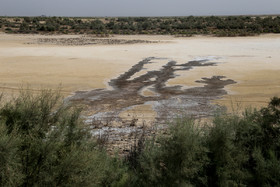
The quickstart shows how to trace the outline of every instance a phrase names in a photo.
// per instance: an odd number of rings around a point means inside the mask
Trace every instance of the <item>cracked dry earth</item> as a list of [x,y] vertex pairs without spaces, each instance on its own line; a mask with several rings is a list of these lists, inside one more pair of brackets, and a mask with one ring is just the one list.
[[[128,110],[132,107],[145,104],[149,104],[156,113],[153,123],[149,128],[145,128],[145,132],[151,134],[155,133],[154,127],[163,128],[167,121],[175,118],[179,116],[191,116],[195,118],[208,117],[216,110],[218,106],[210,104],[211,101],[218,98],[228,93],[223,89],[227,85],[236,83],[235,81],[219,75],[214,75],[211,77],[204,77],[195,82],[203,84],[198,87],[183,87],[187,85],[168,86],[168,80],[175,78],[177,71],[187,71],[204,66],[213,66],[218,65],[210,60],[196,60],[181,64],[179,64],[175,61],[161,58],[149,57],[139,62],[133,66],[126,72],[108,82],[111,89],[97,89],[89,91],[78,91],[66,101],[85,104],[90,114],[86,116],[87,122],[91,124],[95,135],[107,135],[109,141],[114,145],[111,149],[122,147],[122,151],[128,150],[128,146],[132,143],[134,138],[133,134],[142,131],[143,124],[137,123],[137,119],[126,119],[119,116],[121,112]],[[163,60],[167,61],[157,70],[145,71],[147,65],[155,64]],[[142,90],[147,90],[153,94],[144,95]]]

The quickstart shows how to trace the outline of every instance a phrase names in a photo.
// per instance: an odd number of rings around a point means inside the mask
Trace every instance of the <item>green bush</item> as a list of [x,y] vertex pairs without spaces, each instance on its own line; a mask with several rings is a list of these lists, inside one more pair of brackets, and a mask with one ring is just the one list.
[[125,159],[119,156],[109,156],[104,149],[91,135],[89,130],[80,118],[80,110],[62,103],[62,98],[57,94],[46,90],[38,94],[32,94],[28,92],[23,92],[16,98],[0,107],[0,186],[280,186],[280,177],[280,99],[276,97],[272,99],[268,106],[258,110],[246,110],[242,116],[238,116],[221,113],[215,116],[211,124],[196,123],[190,119],[179,119],[170,124],[168,128],[151,137],[145,136],[145,131]]
[[208,150],[205,143],[201,129],[191,120],[181,119],[183,120],[178,120],[170,126],[168,133],[159,137],[154,141],[147,141],[144,149],[138,160],[139,164],[134,169],[136,177],[133,179],[136,186],[177,186],[192,185],[197,186],[206,185],[207,180],[206,175],[206,170],[205,166],[207,166],[208,160],[207,156]]
[[1,125],[0,128],[0,186],[17,186],[22,183],[21,182],[23,176],[22,175],[20,169],[20,159],[17,155],[17,149],[19,145],[19,138],[13,133],[8,134],[7,131],[8,131],[6,127]]
[[0,171],[0,182],[1,186],[108,186],[112,183],[115,183],[122,179],[122,172],[119,160],[108,157],[104,150],[100,150],[94,140],[89,133],[89,131],[83,124],[79,116],[80,110],[63,105],[61,97],[57,94],[50,91],[42,91],[41,94],[35,95],[28,92],[22,92],[19,97],[4,105],[0,110],[0,131],[1,135],[0,142],[0,156],[1,160]]
[[212,124],[204,126],[203,124],[195,124],[192,120],[186,119],[181,119],[174,122],[172,124],[165,134],[140,144],[141,148],[133,150],[138,150],[133,163],[128,162],[132,171],[132,175],[130,179],[135,186],[280,186],[280,156],[279,152],[280,148],[279,143],[280,129],[280,98],[273,98],[267,107],[258,110],[246,110],[242,117],[238,116],[221,113],[214,117]]

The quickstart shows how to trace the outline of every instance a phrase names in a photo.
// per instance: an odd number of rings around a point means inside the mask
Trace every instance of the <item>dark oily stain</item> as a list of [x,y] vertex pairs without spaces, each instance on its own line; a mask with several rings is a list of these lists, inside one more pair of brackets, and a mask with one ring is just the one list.
[[[118,114],[129,107],[143,104],[147,102],[152,103],[154,109],[157,113],[159,121],[178,116],[180,113],[199,117],[200,116],[209,116],[214,109],[212,105],[210,105],[210,101],[219,97],[227,93],[223,88],[227,85],[236,83],[234,81],[223,76],[214,76],[210,78],[202,78],[202,80],[198,80],[195,82],[206,84],[201,87],[195,87],[183,89],[181,85],[175,86],[166,86],[167,81],[176,77],[176,71],[187,71],[194,68],[209,66],[215,66],[216,62],[208,62],[208,60],[189,61],[188,63],[179,64],[175,61],[168,61],[160,70],[148,71],[147,73],[131,79],[132,76],[144,69],[144,65],[154,63],[162,58],[149,57],[139,62],[133,66],[126,72],[122,74],[108,83],[114,90],[102,89],[98,89],[90,91],[80,91],[75,93],[75,95],[67,99],[69,101],[81,103],[88,105],[91,110],[95,111],[96,116],[110,117],[108,115],[114,115],[115,118],[118,118]],[[152,89],[156,96],[142,96],[140,91],[148,87]]]

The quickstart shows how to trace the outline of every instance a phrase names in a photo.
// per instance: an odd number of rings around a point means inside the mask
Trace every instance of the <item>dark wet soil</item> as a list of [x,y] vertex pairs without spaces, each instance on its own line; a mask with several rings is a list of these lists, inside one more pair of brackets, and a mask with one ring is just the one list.
[[[100,112],[108,112],[113,111],[118,113],[124,109],[136,105],[140,105],[145,103],[154,101],[155,102],[168,101],[172,102],[172,99],[179,98],[182,103],[182,107],[188,103],[188,99],[197,100],[201,103],[215,99],[219,96],[226,94],[226,92],[223,88],[227,85],[235,83],[232,79],[227,79],[223,76],[215,76],[208,78],[202,78],[202,80],[198,80],[195,82],[206,84],[203,86],[184,89],[180,85],[176,86],[166,86],[167,81],[170,79],[175,78],[176,71],[187,71],[195,67],[210,66],[216,65],[216,62],[206,62],[208,60],[192,61],[182,64],[178,64],[174,61],[170,61],[159,70],[149,71],[145,74],[131,80],[130,78],[138,72],[142,71],[145,64],[153,63],[158,58],[150,57],[139,62],[126,72],[118,77],[110,81],[108,85],[112,86],[113,90],[103,89],[98,89],[90,91],[79,91],[73,96],[69,98],[70,101],[82,103],[87,105],[97,113]],[[156,96],[144,96],[139,92],[146,87],[152,87],[152,91],[156,93]],[[157,111],[159,116],[165,115],[158,111]],[[181,107],[179,103],[177,107]]]
[[[206,60],[190,61],[179,65],[176,61],[169,61],[159,70],[149,71],[144,74],[132,79],[135,74],[143,70],[146,64],[156,63],[161,58],[149,57],[132,66],[128,71],[113,79],[108,83],[113,89],[97,89],[89,91],[79,91],[66,100],[76,103],[81,103],[87,105],[89,111],[94,111],[92,115],[87,118],[89,123],[93,119],[92,124],[99,134],[109,133],[115,143],[119,141],[127,142],[131,133],[141,130],[141,126],[133,124],[136,121],[127,121],[119,117],[120,112],[128,109],[133,106],[148,103],[152,105],[157,114],[156,123],[163,124],[168,120],[180,116],[191,116],[197,118],[211,116],[217,108],[209,102],[227,93],[223,88],[228,85],[236,82],[223,76],[214,75],[208,78],[204,77],[196,82],[204,84],[200,87],[183,88],[181,85],[175,86],[167,86],[167,81],[175,77],[177,71],[188,71],[194,68],[209,66],[215,66],[217,63]],[[140,91],[148,87],[156,94],[152,96],[143,96]],[[117,127],[113,125],[110,125],[112,121],[116,121],[123,124]],[[124,137],[119,135],[124,133]]]

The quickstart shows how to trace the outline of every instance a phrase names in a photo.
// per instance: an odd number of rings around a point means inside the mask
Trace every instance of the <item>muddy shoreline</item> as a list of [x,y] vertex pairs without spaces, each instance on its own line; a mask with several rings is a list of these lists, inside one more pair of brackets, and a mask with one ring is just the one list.
[[[190,61],[186,63],[179,64],[175,61],[166,59],[167,63],[158,70],[144,72],[143,74],[135,77],[136,74],[145,70],[145,66],[151,64],[155,63],[163,58],[149,57],[137,63],[126,72],[115,78],[110,80],[108,84],[113,89],[96,89],[89,91],[78,91],[72,96],[67,98],[68,102],[86,105],[88,111],[92,115],[85,116],[86,122],[90,124],[93,130],[93,134],[100,136],[105,135],[109,137],[110,142],[114,145],[120,144],[120,141],[124,139],[123,143],[127,144],[132,141],[131,137],[135,137],[132,134],[141,132],[145,125],[146,133],[150,134],[154,132],[154,128],[163,128],[168,122],[180,116],[196,118],[208,117],[211,116],[218,106],[210,104],[210,102],[228,93],[224,89],[225,86],[236,83],[235,81],[219,75],[214,75],[209,78],[203,77],[195,82],[205,85],[199,87],[183,88],[182,85],[171,86],[167,86],[167,82],[171,79],[176,78],[176,71],[187,71],[196,68],[218,65],[215,62],[208,59]],[[157,115],[151,124],[143,124],[139,123],[137,118],[133,118],[129,119],[121,117],[120,113],[127,110],[132,107],[145,104],[150,104]],[[145,96],[140,91],[147,88],[155,94],[152,96]]]
[[[88,105],[90,109],[98,113],[111,111],[115,113],[129,107],[143,104],[149,102],[158,102],[169,101],[176,97],[181,101],[183,106],[190,99],[201,101],[198,103],[205,103],[204,100],[209,101],[214,99],[227,93],[223,88],[227,85],[236,83],[236,82],[223,76],[215,75],[209,78],[202,77],[202,80],[196,80],[197,83],[206,84],[203,86],[184,89],[182,85],[170,86],[166,86],[167,81],[176,77],[176,71],[188,71],[191,69],[206,66],[215,66],[216,62],[208,62],[209,60],[188,61],[187,63],[179,64],[175,61],[170,61],[159,70],[149,71],[142,75],[131,79],[130,78],[137,73],[143,70],[146,64],[154,63],[161,58],[149,57],[139,62],[126,72],[114,79],[110,80],[108,84],[113,88],[112,90],[104,89],[97,89],[89,91],[77,91],[74,96],[69,97],[67,100],[72,102],[81,103]],[[154,92],[155,96],[144,96],[141,94],[141,90],[149,86],[150,91]],[[155,107],[159,118],[166,114]]]

